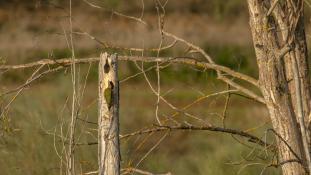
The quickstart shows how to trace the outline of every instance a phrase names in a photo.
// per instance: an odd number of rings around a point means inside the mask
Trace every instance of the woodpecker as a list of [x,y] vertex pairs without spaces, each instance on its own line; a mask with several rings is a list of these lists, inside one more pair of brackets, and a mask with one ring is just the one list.
[[112,82],[110,80],[109,82],[108,89],[107,87],[104,91],[104,95],[106,102],[108,106],[108,109],[110,109],[112,105],[113,99],[113,87],[114,87]]

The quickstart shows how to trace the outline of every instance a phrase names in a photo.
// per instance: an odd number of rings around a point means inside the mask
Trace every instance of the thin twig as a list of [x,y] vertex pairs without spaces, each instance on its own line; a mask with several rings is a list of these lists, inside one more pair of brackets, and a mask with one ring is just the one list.
[[269,10],[266,15],[267,17],[270,16],[277,4],[279,0],[275,0],[271,6]]
[[158,174],[157,172],[157,174],[153,173],[143,170],[131,167],[127,168],[122,169],[123,172],[122,175],[124,175],[132,173],[138,173],[144,175],[172,175],[170,172],[166,173],[162,173]]
[[[235,71],[227,67],[215,64],[211,64],[203,61],[199,61],[194,58],[190,57],[153,57],[133,56],[118,56],[119,60],[122,61],[132,61],[155,62],[168,62],[186,64],[199,67],[215,70],[223,72],[232,76],[250,83],[257,87],[259,87],[258,82],[258,80],[244,74]],[[23,64],[15,65],[2,65],[0,66],[0,70],[15,70],[19,69],[30,68],[40,65],[52,65],[59,64],[65,66],[71,65],[74,62],[69,58],[65,58],[63,59],[58,59],[57,61],[50,59],[43,59],[35,62]],[[96,57],[94,58],[86,58],[76,59],[74,60],[76,64],[84,64],[92,62],[98,62],[100,58]]]
[[124,139],[133,136],[145,134],[156,132],[171,130],[171,131],[175,130],[179,130],[198,131],[202,130],[226,133],[235,135],[243,137],[248,139],[249,142],[254,143],[255,143],[261,146],[271,148],[269,149],[273,150],[276,148],[274,146],[268,143],[267,143],[259,138],[246,132],[232,129],[228,128],[224,128],[212,126],[196,126],[192,125],[190,126],[186,125],[183,125],[179,126],[161,126],[154,128],[137,131],[129,134],[123,135],[120,136],[120,139]]

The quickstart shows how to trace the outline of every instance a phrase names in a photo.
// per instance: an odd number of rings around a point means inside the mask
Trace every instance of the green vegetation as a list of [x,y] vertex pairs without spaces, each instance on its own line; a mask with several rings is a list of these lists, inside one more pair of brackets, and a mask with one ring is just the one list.
[[[45,174],[59,174],[60,161],[55,150],[55,145],[59,152],[62,147],[59,137],[52,134],[60,135],[60,123],[69,121],[70,107],[66,100],[71,94],[70,74],[59,73],[56,79],[54,76],[47,77],[49,81],[42,81],[33,86],[16,99],[9,114],[10,120],[11,132],[7,133],[1,140],[0,167],[2,173],[15,175],[24,174],[38,175]],[[252,150],[236,141],[231,135],[227,135],[205,131],[172,131],[156,150],[148,156],[139,167],[154,172],[165,172],[170,171],[175,174],[196,175],[203,174],[236,174],[246,163],[235,164],[244,159],[252,159],[254,155],[247,157]],[[152,126],[155,122],[154,114],[156,98],[148,88],[146,83],[138,79],[121,83],[121,135],[141,129],[141,126]],[[176,80],[168,86],[167,83],[173,79],[163,80],[162,94],[173,88],[171,92],[167,94],[166,98],[178,107],[182,107],[201,96],[200,92],[207,94],[226,89],[220,84],[216,84],[211,81],[195,81],[186,79]],[[228,113],[227,125],[231,128],[239,128],[245,130],[264,124],[267,120],[263,107],[255,103],[251,104],[249,100],[233,96]],[[157,133],[152,135],[145,135],[122,140],[122,154],[123,166],[134,166],[165,133]],[[214,114],[222,112],[225,96],[208,98],[187,111],[203,118],[203,119],[221,126],[221,118]],[[93,122],[97,122],[97,81],[89,79],[82,104],[81,118]],[[95,170],[97,165],[97,146],[78,146],[77,151],[77,164],[85,172]],[[77,135],[80,143],[92,142],[96,141],[96,132],[90,128],[96,129],[95,124],[87,124],[79,120]],[[259,174],[265,165],[257,164],[246,168],[239,174]],[[167,105],[160,103],[160,115],[170,115],[174,113]],[[259,157],[247,163],[253,162],[269,163],[268,160],[260,160],[266,157],[264,152],[254,151]],[[268,125],[263,126],[251,132],[262,136]],[[176,120],[196,123],[196,121],[180,115]],[[278,172],[273,168],[269,168],[265,174],[274,174]],[[85,75],[86,66],[82,66],[81,78]],[[96,67],[93,66],[92,71],[96,74]],[[261,111],[260,113],[254,111]]]

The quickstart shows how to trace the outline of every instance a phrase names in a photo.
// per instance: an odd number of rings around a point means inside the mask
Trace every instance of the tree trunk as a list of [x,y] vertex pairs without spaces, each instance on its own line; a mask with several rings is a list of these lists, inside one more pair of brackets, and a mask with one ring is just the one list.
[[98,129],[99,151],[99,175],[120,175],[120,158],[119,135],[119,86],[117,70],[117,58],[115,54],[110,56],[106,53],[100,55],[99,70],[99,117],[98,121],[99,125]]
[[[304,18],[303,9],[296,14],[293,9],[298,8],[303,5],[298,3],[299,1],[295,3],[286,2],[286,6],[281,7],[278,3],[273,11],[273,15],[278,25],[281,36],[281,40],[285,45],[287,41],[288,43],[289,38],[292,38],[292,48],[290,54],[286,54],[284,60],[285,60],[286,74],[287,79],[293,102],[295,112],[297,112],[297,107],[295,101],[294,103],[296,97],[295,92],[294,78],[292,70],[292,60],[296,59],[298,64],[299,70],[299,75],[301,83],[301,88],[303,100],[301,101],[303,102],[304,116],[306,116],[306,125],[309,125],[310,118],[311,116],[309,116],[311,104],[310,81],[308,73],[309,73],[308,60],[308,55],[304,23]],[[293,31],[290,31],[289,26],[293,24],[294,21],[296,26],[293,29]],[[277,2],[279,0],[273,0],[273,2]],[[294,17],[298,17],[297,19],[293,19]]]
[[[286,2],[282,1],[283,4],[277,0],[268,1],[260,0],[248,0],[249,11],[250,15],[250,23],[259,71],[259,83],[268,108],[273,127],[276,133],[276,138],[279,150],[279,163],[282,167],[283,175],[298,175],[306,174],[305,168],[307,165],[305,148],[303,146],[303,139],[308,140],[305,134],[302,138],[302,133],[298,124],[298,107],[296,101],[297,88],[294,84],[293,68],[293,59],[297,60],[299,68],[300,88],[302,95],[302,102],[304,116],[308,116],[310,107],[310,90],[309,92],[310,83],[308,79],[308,65],[306,60],[307,56],[306,42],[304,34],[303,22],[300,15],[294,16],[298,13],[291,13],[294,15],[285,15],[285,11],[289,13],[299,6],[300,1],[291,2],[291,5]],[[298,12],[302,15],[302,10]],[[294,8],[292,4],[296,5]]]

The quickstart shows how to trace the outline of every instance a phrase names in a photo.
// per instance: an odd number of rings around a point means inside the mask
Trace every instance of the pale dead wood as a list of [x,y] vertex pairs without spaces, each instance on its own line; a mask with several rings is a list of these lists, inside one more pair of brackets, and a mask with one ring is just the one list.
[[275,0],[271,6],[269,10],[270,11],[268,11],[266,16],[270,16],[272,12],[276,6],[279,0]]
[[[160,1],[156,0],[155,2],[155,6],[157,11],[158,17],[158,26],[159,32],[161,36],[160,42],[158,47],[157,56],[158,57],[160,56],[160,52],[163,44],[164,38],[163,32],[164,24],[165,10],[165,6],[162,5]],[[157,92],[156,94],[157,98],[155,114],[155,117],[158,123],[159,124],[161,125],[162,124],[160,119],[158,115],[159,111],[159,107],[161,90],[160,71],[159,62],[156,62],[156,66],[157,84]],[[145,73],[144,75],[146,75]]]
[[[228,107],[231,95],[231,94],[230,92],[226,94],[226,98],[224,108],[222,114],[222,124],[225,129],[226,125],[226,122]],[[231,85],[227,85],[227,91],[230,91],[230,86]]]
[[303,145],[304,149],[304,152],[306,156],[306,166],[308,167],[308,171],[311,172],[311,161],[309,145],[309,138],[308,133],[306,130],[305,122],[305,118],[303,110],[303,100],[302,95],[300,82],[299,77],[298,66],[296,58],[294,57],[292,60],[292,67],[294,76],[296,97],[297,115],[299,125],[300,123],[300,128],[301,132]]
[[143,175],[171,175],[173,174],[169,172],[167,173],[152,173],[148,171],[143,170],[131,167],[127,168],[122,169],[123,172],[122,175],[136,173]]
[[67,44],[71,51],[71,59],[72,61],[71,70],[72,92],[71,114],[71,120],[69,126],[69,137],[68,154],[66,158],[67,160],[67,174],[70,175],[75,175],[75,135],[76,127],[77,107],[77,78],[76,73],[77,75],[75,60],[75,51],[72,30],[73,32],[72,15],[72,0],[69,0],[70,5],[69,6],[69,15],[70,35],[70,40],[69,42],[66,36],[66,38]]
[[100,57],[99,68],[99,106],[98,129],[98,140],[100,144],[98,145],[99,171],[99,175],[120,175],[120,158],[119,135],[119,86],[117,68],[117,55],[108,55],[107,53],[103,53]]
[[92,171],[88,172],[82,174],[84,175],[87,175],[98,174],[98,171]]

